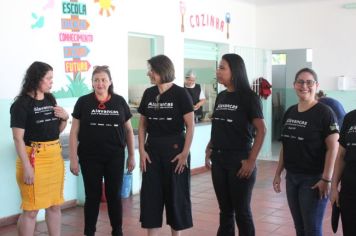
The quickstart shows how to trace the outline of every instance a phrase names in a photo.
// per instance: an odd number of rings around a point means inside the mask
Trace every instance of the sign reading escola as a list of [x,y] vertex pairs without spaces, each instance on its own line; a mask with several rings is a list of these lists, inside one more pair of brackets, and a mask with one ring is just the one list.
[[85,15],[87,14],[86,9],[86,5],[81,3],[73,2],[62,2],[62,10],[63,14],[76,15]]

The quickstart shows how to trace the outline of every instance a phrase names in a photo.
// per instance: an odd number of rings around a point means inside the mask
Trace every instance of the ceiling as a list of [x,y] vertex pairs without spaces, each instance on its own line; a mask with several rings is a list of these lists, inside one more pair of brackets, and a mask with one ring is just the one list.
[[312,2],[322,2],[331,1],[329,0],[243,0],[243,1],[254,4],[259,5],[278,5],[292,3],[300,3],[305,2],[303,3]]

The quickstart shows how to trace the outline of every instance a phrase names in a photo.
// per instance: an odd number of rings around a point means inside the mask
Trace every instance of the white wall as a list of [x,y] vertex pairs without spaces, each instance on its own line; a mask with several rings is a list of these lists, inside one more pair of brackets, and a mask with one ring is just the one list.
[[335,89],[337,84],[336,77],[340,75],[348,75],[352,77],[356,77],[356,69],[355,65],[356,57],[356,46],[355,42],[356,34],[356,29],[355,25],[356,19],[356,9],[348,10],[341,8],[342,4],[348,2],[343,0],[330,0],[330,1],[287,4],[281,4],[277,6],[262,6],[257,8],[257,34],[256,38],[257,47],[275,49],[285,49],[308,48],[313,49],[313,69],[315,69],[320,79],[320,89]]
[[[183,84],[183,67],[184,38],[231,44],[231,48],[235,45],[255,47],[256,38],[255,8],[252,4],[240,3],[230,0],[216,1],[212,0],[204,1],[194,0],[186,1],[185,32],[180,32],[181,18],[179,7],[179,1],[154,0],[150,1],[136,0],[125,0],[123,1],[112,1],[116,8],[112,11],[110,17],[99,15],[100,5],[92,1],[81,1],[87,5],[87,16],[80,16],[80,19],[87,19],[90,25],[87,31],[80,31],[94,35],[93,43],[81,43],[88,46],[90,51],[87,57],[82,59],[88,60],[92,66],[105,64],[110,66],[115,84],[121,84],[114,87],[118,92],[127,98],[128,38],[128,32],[151,34],[164,36],[164,53],[173,59],[176,69],[177,84]],[[59,41],[58,33],[66,31],[61,29],[61,18],[67,18],[71,16],[62,14],[62,6],[60,1],[54,1],[54,7],[44,10],[47,0],[30,1],[26,0],[1,1],[0,13],[1,17],[0,25],[1,35],[0,49],[1,53],[1,64],[0,77],[12,82],[0,88],[0,98],[12,98],[18,93],[21,81],[27,67],[35,60],[40,60],[50,63],[54,68],[54,91],[68,84],[64,70],[63,46],[71,45],[71,43],[64,43]],[[191,28],[188,19],[190,15],[203,14],[213,15],[224,19],[226,11],[231,13],[230,33],[230,39],[226,39],[226,32],[219,32],[215,29],[207,27],[200,27]],[[30,16],[33,12],[45,17],[45,24],[43,28],[31,29],[31,25],[35,20]],[[90,86],[91,68],[88,72],[84,73]]]

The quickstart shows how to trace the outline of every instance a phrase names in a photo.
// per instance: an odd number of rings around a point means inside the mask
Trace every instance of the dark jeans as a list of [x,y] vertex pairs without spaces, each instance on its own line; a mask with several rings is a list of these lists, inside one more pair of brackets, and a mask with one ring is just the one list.
[[356,164],[354,163],[346,162],[344,170],[342,175],[341,182],[341,188],[339,197],[340,207],[341,218],[342,222],[343,234],[345,236],[355,236],[356,234],[356,190],[355,185],[356,187]]
[[322,222],[327,202],[327,198],[320,199],[319,193],[319,189],[312,189],[310,188],[319,181],[321,177],[320,175],[294,174],[287,170],[286,181],[286,189],[288,204],[293,218],[297,236],[322,236]]
[[236,175],[241,166],[241,160],[246,159],[248,154],[244,153],[242,155],[238,153],[218,151],[214,150],[211,157],[212,165],[212,179],[220,210],[220,223],[217,235],[220,236],[235,236],[235,219],[239,232],[239,236],[255,236],[255,230],[250,205],[253,187],[256,180],[256,167],[249,179],[236,177]]
[[84,211],[85,223],[84,234],[89,236],[95,234],[98,215],[102,191],[102,181],[104,177],[105,191],[110,222],[112,227],[112,235],[118,236],[122,236],[122,214],[121,191],[123,177],[124,161],[124,153],[123,151],[122,156],[111,158],[104,160],[81,160],[80,163],[84,184],[85,190],[85,200]]

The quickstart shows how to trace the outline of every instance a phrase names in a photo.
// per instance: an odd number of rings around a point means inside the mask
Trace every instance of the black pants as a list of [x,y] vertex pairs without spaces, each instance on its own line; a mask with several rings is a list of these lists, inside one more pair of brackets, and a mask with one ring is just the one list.
[[84,234],[89,236],[95,234],[98,215],[102,191],[102,181],[104,177],[105,191],[109,217],[112,228],[112,235],[118,236],[122,235],[122,213],[121,192],[123,176],[124,162],[125,159],[123,150],[121,155],[115,157],[102,160],[98,159],[89,159],[81,158],[80,163],[85,189],[85,202],[84,209],[85,223]]
[[340,202],[340,210],[342,223],[343,233],[344,236],[356,236],[356,220],[355,222],[356,216],[356,164],[351,164],[350,162],[345,164],[345,167],[342,175],[341,182],[341,187],[339,200]]
[[256,167],[249,179],[236,177],[236,175],[241,166],[241,160],[247,158],[248,153],[229,152],[218,150],[214,150],[211,157],[212,163],[212,179],[220,210],[220,223],[217,235],[220,236],[235,236],[235,219],[239,232],[239,236],[255,236],[255,230],[250,205],[253,187],[256,179]]
[[140,196],[140,206],[141,210],[140,217],[141,224],[143,228],[158,228],[162,226],[163,214],[164,206],[166,211],[166,219],[167,223],[173,229],[177,231],[186,229],[193,226],[192,218],[190,194],[190,170],[188,165],[181,174],[174,172],[177,162],[172,163],[171,160],[183,150],[184,142],[184,135],[158,138],[148,138],[146,145],[146,150],[151,159],[151,163],[146,163],[146,172],[142,172],[142,184]]

